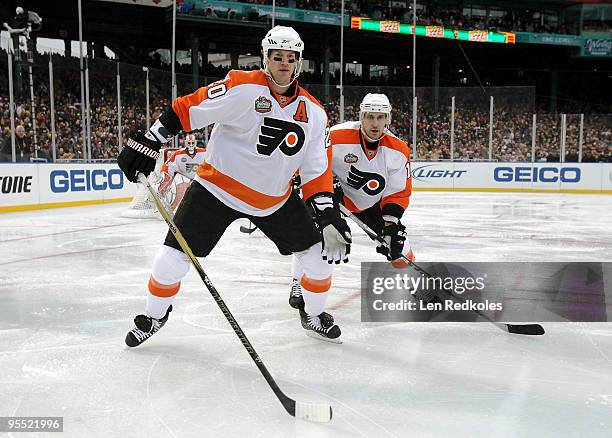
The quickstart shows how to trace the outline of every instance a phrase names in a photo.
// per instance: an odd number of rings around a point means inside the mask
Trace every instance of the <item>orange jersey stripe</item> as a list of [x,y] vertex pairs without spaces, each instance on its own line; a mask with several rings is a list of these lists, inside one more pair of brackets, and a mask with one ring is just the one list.
[[197,174],[203,179],[213,184],[243,202],[253,207],[264,210],[275,206],[287,199],[292,191],[290,185],[284,195],[278,196],[270,196],[257,191],[243,184],[231,177],[221,172],[208,163],[205,162],[197,167]]
[[332,129],[330,132],[330,138],[332,146],[336,144],[360,144],[359,131],[358,129]]
[[189,113],[191,107],[200,105],[204,101],[209,99],[209,90],[213,89],[221,84],[225,85],[227,91],[236,86],[243,84],[256,84],[268,87],[268,81],[266,75],[262,70],[256,71],[249,71],[231,70],[223,81],[219,81],[205,87],[200,88],[191,94],[179,97],[172,103],[172,108],[179,118],[183,131],[188,132],[192,131]]
[[179,97],[175,99],[172,105],[172,108],[179,118],[183,131],[188,132],[192,131],[189,113],[189,108],[199,105],[200,103],[208,98],[208,87],[203,87],[190,94],[185,96]]
[[158,282],[151,276],[148,284],[148,288],[151,294],[158,297],[162,297],[166,298],[171,297],[177,294],[179,290],[180,286],[180,282],[169,285],[164,285]]
[[324,192],[333,193],[333,176],[331,167],[332,165],[332,153],[331,148],[327,148],[327,156],[328,164],[324,173],[302,185],[302,195],[304,200],[308,200],[312,196],[318,193]]
[[[331,143],[332,145],[339,144],[361,144],[359,136],[359,129],[337,129],[335,130],[331,130],[330,135]],[[379,147],[386,147],[401,152],[410,162],[410,153],[406,144],[406,143],[390,134],[386,134],[379,140]]]
[[363,211],[356,207],[356,206],[351,199],[344,195],[343,198],[343,202],[345,206],[350,212],[355,213]]
[[402,153],[406,157],[408,162],[410,162],[410,152],[406,143],[403,141],[391,135],[387,134],[380,141],[379,146],[387,147],[395,150]]
[[408,207],[412,189],[412,182],[411,178],[407,180],[405,189],[383,198],[380,203],[381,208],[390,203],[396,204],[403,208],[404,210]]
[[408,173],[405,188],[400,191],[385,197],[381,201],[381,208],[388,203],[393,203],[398,205],[405,209],[408,207],[412,189],[412,179],[410,174],[411,170],[410,165],[410,152],[406,143],[399,139],[390,135],[386,135],[381,142],[381,146],[387,147],[402,153],[406,157],[408,164],[407,171]]
[[300,283],[303,288],[311,292],[316,293],[324,293],[328,291],[331,287],[331,281],[332,277],[330,275],[327,279],[319,280],[311,279],[303,275],[300,280]]

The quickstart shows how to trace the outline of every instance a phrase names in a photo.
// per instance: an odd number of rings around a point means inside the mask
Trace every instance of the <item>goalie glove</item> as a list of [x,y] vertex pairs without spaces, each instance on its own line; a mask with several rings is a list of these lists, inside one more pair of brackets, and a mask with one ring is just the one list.
[[126,146],[122,150],[119,155],[117,161],[119,166],[130,182],[137,182],[137,173],[143,173],[146,177],[154,170],[157,158],[159,157],[159,151],[162,145],[161,142],[149,139],[141,130],[131,134]]
[[399,222],[397,223],[388,223],[383,229],[381,236],[385,243],[385,245],[379,244],[376,249],[376,251],[386,256],[387,260],[392,261],[401,258],[406,238],[405,226]]
[[316,214],[316,219],[322,238],[322,258],[330,264],[332,263],[348,262],[348,257],[352,240],[350,229],[345,220],[342,218],[338,209],[334,207],[331,195],[324,194],[313,197],[310,201]]
[[168,174],[169,173],[163,172],[162,171],[163,179],[158,188],[158,192],[163,195],[168,189],[173,181],[173,177]]

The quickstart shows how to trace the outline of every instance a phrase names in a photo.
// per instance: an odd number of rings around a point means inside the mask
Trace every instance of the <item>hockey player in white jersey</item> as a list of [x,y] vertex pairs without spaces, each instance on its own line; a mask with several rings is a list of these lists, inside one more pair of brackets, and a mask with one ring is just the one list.
[[[405,262],[400,258],[402,254],[413,261],[414,257],[401,218],[408,205],[411,191],[410,154],[407,144],[389,131],[392,107],[386,95],[369,93],[364,98],[360,105],[360,120],[335,125],[331,128],[328,152],[332,162],[332,172],[336,181],[335,201],[343,203],[347,208],[386,240],[386,246],[379,245],[376,250],[381,253],[396,267],[406,267]],[[299,259],[294,258],[292,287],[290,293],[289,304],[296,309],[303,305],[302,289],[298,280],[303,269]]]
[[[159,194],[166,199],[174,211],[182,199],[190,183],[196,176],[196,168],[204,162],[205,149],[197,146],[197,140],[194,134],[188,134],[185,139],[185,147],[181,149],[174,151],[160,169],[162,180],[158,188]],[[177,184],[174,185],[177,190],[173,190],[169,201],[166,197],[177,174],[186,178],[187,180],[183,179]]]
[[197,147],[197,141],[195,135],[191,134],[186,136],[184,148],[175,151],[162,166],[160,170],[164,175],[164,180],[163,184],[169,185],[165,181],[169,178],[171,180],[177,173],[182,175],[191,180],[195,179],[196,173],[196,168],[204,162],[204,155],[207,149]]
[[[300,278],[305,306],[300,312],[301,323],[307,334],[327,340],[337,341],[342,331],[324,309],[331,282],[331,266],[327,263],[347,261],[351,240],[350,229],[333,204],[333,181],[326,151],[327,115],[318,101],[298,85],[297,78],[301,70],[303,43],[296,31],[287,27],[277,26],[268,32],[262,42],[264,69],[257,71],[230,71],[225,79],[175,100],[146,133],[140,131],[133,134],[119,156],[118,163],[130,181],[136,181],[138,171],[147,174],[153,169],[159,149],[181,131],[189,132],[214,123],[204,162],[197,169],[197,174],[175,215],[174,220],[196,257],[206,257],[216,245],[226,228],[237,218],[247,218],[275,243],[282,255],[296,254],[305,270]],[[133,347],[141,344],[166,323],[182,279],[188,273],[189,261],[170,231],[154,260],[149,283],[145,313],[134,318],[136,327],[126,335],[126,345]],[[298,169],[302,178],[304,199],[313,206],[317,216],[318,231],[304,203],[290,188],[292,177]]]

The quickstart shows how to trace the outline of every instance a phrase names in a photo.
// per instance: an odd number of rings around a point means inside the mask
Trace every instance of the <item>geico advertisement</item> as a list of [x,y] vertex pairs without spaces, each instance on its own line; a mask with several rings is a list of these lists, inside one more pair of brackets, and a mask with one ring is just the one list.
[[50,174],[50,188],[53,193],[79,192],[90,191],[121,190],[124,185],[124,175],[120,169],[73,169],[65,170],[53,170]]
[[39,203],[38,176],[37,166],[30,164],[18,164],[0,163],[0,207],[20,205],[30,205]]
[[602,163],[570,163],[566,164],[546,163],[469,163],[456,162],[434,163],[414,162],[412,166],[413,185],[417,188],[496,189],[532,189],[597,190],[606,189],[602,174],[608,175],[612,166]]
[[89,200],[96,200],[131,197],[135,192],[135,185],[129,182],[116,164],[84,164],[80,165],[64,164],[50,166],[40,165],[41,195],[41,203],[53,202]]

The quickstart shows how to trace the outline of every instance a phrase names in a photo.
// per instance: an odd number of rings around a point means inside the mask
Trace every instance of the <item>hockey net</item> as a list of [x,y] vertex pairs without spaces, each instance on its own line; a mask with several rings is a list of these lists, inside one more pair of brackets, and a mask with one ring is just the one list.
[[[157,207],[146,186],[138,183],[138,187],[137,192],[127,208],[121,212],[121,217],[141,219],[153,218],[162,219]],[[173,213],[182,199],[191,182],[189,179],[177,173],[174,178],[169,188],[162,194],[158,192],[162,201],[168,208]],[[163,179],[161,172],[161,167],[171,156],[178,149],[174,148],[165,148],[160,151],[160,156],[157,161],[154,171],[148,176],[148,180],[155,190],[157,191]]]

